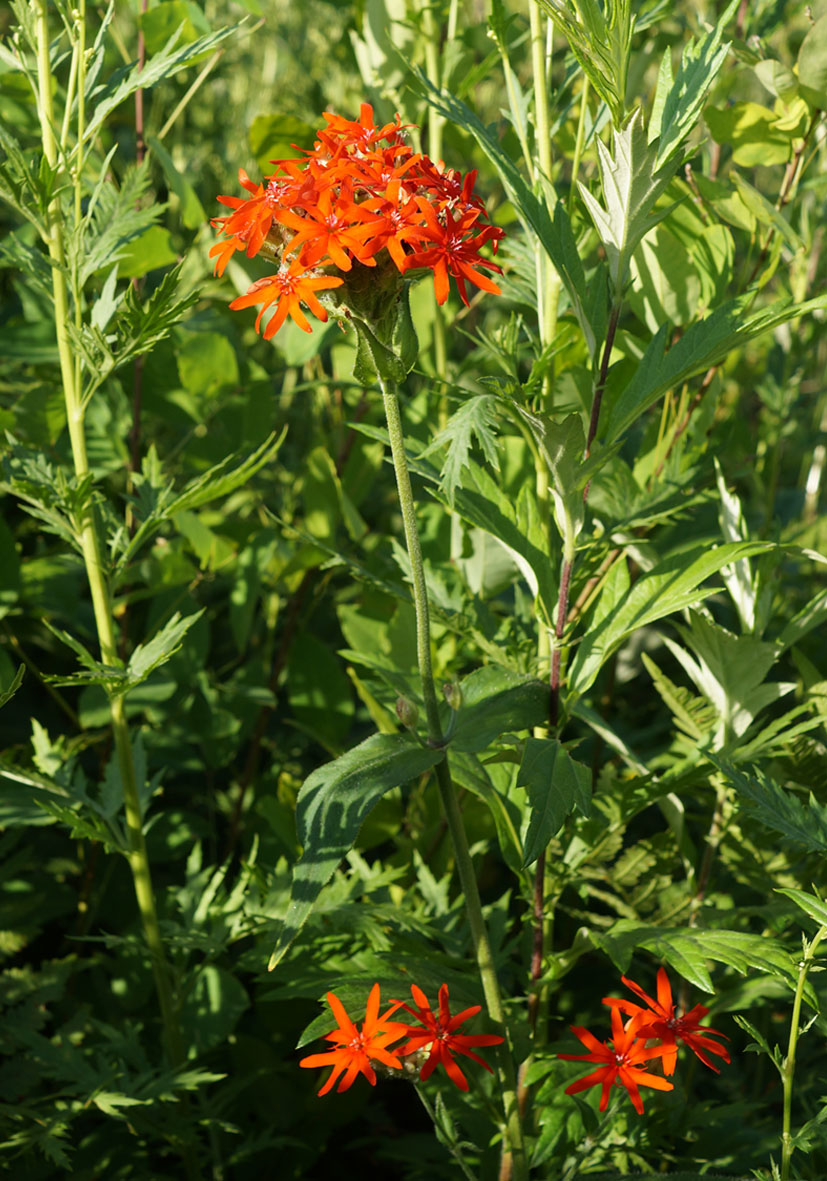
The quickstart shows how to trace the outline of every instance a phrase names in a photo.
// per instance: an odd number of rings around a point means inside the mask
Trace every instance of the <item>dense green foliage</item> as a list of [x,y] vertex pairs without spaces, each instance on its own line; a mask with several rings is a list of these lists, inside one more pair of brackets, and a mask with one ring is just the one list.
[[[823,1068],[827,978],[812,966],[827,923],[827,689],[825,292],[827,15],[793,0],[698,13],[695,5],[586,0],[427,4],[418,0],[248,0],[233,6],[171,0],[97,10],[22,0],[0,11],[0,481],[0,956],[0,1168],[15,1178],[404,1178],[503,1177],[501,1077],[476,1069],[468,1097],[436,1073],[422,1088],[438,1133],[408,1080],[316,1097],[321,1077],[298,1068],[298,1052],[332,1028],[323,997],[332,989],[355,1018],[376,980],[385,999],[449,984],[454,1010],[489,1002],[436,775],[453,775],[520,1079],[530,1176],[824,1177],[827,1173]],[[263,272],[240,253],[213,279],[215,198],[311,143],[324,110],[353,115],[369,100],[380,123],[399,112],[416,148],[477,177],[491,219],[503,228],[501,293],[437,307],[429,279],[410,288],[420,355],[399,392],[421,537],[443,743],[428,742],[411,577],[380,389],[354,379],[355,339],[332,320],[306,335],[289,321],[269,343],[228,303]],[[662,962],[683,1005],[706,1004],[732,1055],[719,1074],[680,1058],[672,1093],[648,1092],[642,1117],[619,1089],[604,1118],[594,1091],[570,1097],[572,1025],[609,1028],[602,1002],[628,974],[651,994]]]

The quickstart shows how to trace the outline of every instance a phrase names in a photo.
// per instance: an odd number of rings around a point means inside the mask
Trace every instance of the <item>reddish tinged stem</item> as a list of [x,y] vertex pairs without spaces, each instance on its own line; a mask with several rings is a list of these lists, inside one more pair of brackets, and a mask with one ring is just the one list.
[[[554,731],[558,730],[562,648],[562,642],[568,615],[571,578],[574,563],[573,540],[568,540],[562,566],[555,627],[555,642],[551,659],[549,713],[549,729]],[[540,1000],[536,985],[542,974],[544,945],[545,852],[538,859],[535,874],[533,912],[533,940],[530,977],[533,988],[529,1001],[528,1012],[532,1036],[536,1032]],[[611,353],[621,311],[620,301],[616,300],[612,307],[607,328],[607,333],[595,390],[584,457],[588,458],[598,427],[602,397],[605,388]],[[588,497],[589,484],[584,488],[584,500]]]
[[538,857],[535,874],[532,917],[533,921],[533,938],[530,968],[530,979],[532,987],[529,997],[528,1008],[529,1025],[533,1037],[536,1032],[539,1013],[540,995],[537,984],[542,974],[544,947],[545,866],[546,862],[545,850]]

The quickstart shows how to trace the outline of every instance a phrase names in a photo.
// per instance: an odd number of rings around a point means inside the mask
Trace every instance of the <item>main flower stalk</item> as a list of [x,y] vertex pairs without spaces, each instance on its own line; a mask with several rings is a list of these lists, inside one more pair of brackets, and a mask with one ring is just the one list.
[[[506,1031],[506,1041],[499,1054],[499,1074],[505,1118],[507,1143],[511,1154],[511,1175],[518,1181],[523,1181],[528,1175],[512,1048],[490,944],[484,919],[475,874],[462,818],[446,755],[436,767],[438,788],[452,843],[487,1008],[492,1019]],[[393,383],[380,377],[404,531],[410,563],[417,632],[417,654],[427,726],[429,744],[437,748],[444,742],[432,669],[428,599],[412,489],[406,456],[397,389]]]

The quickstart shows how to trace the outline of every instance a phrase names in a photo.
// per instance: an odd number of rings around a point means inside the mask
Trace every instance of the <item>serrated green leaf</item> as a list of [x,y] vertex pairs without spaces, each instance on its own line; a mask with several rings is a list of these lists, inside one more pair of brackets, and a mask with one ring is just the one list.
[[147,541],[152,538],[164,522],[171,519],[179,513],[193,511],[234,491],[248,480],[276,455],[286,436],[286,428],[279,434],[273,433],[251,454],[239,463],[237,454],[231,454],[206,472],[196,478],[181,492],[176,495],[164,484],[159,473],[152,477],[157,483],[151,484],[145,474],[139,490],[147,487],[149,511],[118,560],[116,568],[116,584],[126,576],[128,565]]
[[243,26],[242,22],[235,26],[231,26],[199,38],[189,44],[179,45],[180,30],[174,34],[160,50],[143,63],[134,62],[116,71],[102,83],[98,84],[90,77],[87,101],[90,116],[85,128],[85,143],[95,139],[109,114],[138,89],[147,90],[162,80],[170,77],[191,64],[201,55],[216,48],[219,44]]
[[809,852],[827,853],[827,808],[819,804],[811,795],[809,806],[805,806],[795,794],[786,790],[767,774],[759,769],[749,773],[740,770],[717,755],[705,752],[707,757],[718,769],[736,790],[748,814],[767,828]]
[[499,460],[494,429],[497,421],[498,400],[494,395],[484,394],[469,398],[453,416],[421,455],[425,457],[447,445],[447,454],[443,463],[440,486],[453,504],[455,490],[460,484],[463,469],[467,467],[472,447],[475,441],[494,470],[499,472]]
[[771,543],[751,541],[728,544],[672,555],[641,576],[626,593],[613,612],[589,629],[576,651],[569,667],[567,678],[569,692],[578,697],[591,686],[604,662],[631,632],[684,608],[696,604],[714,590],[700,585],[722,568],[741,558],[773,548]]
[[667,636],[665,643],[697,687],[713,705],[719,720],[721,743],[728,734],[740,738],[760,711],[793,689],[794,683],[766,682],[765,678],[777,660],[778,651],[775,645],[750,635],[735,635],[698,612],[692,612],[689,627],[676,625],[685,643],[683,648]]
[[420,69],[414,68],[413,73],[418,82],[418,89],[427,102],[454,124],[470,133],[498,172],[508,197],[524,224],[533,231],[563,281],[592,356],[603,338],[608,314],[605,275],[599,267],[588,285],[567,212],[550,187],[545,187],[546,201],[540,200],[526,182],[515,162],[500,146],[492,128],[484,126],[472,110],[448,92],[437,89]]
[[775,892],[780,893],[788,897],[802,910],[821,926],[827,926],[827,902],[804,891],[793,888],[776,888]]
[[705,962],[711,960],[727,964],[742,974],[755,971],[782,978],[794,988],[799,975],[792,958],[780,943],[770,936],[730,930],[712,930],[696,928],[665,928],[641,925],[631,920],[621,919],[606,934],[591,932],[591,939],[607,953],[624,973],[628,970],[635,948],[643,948],[664,959],[683,976],[705,992],[712,993],[714,988]]
[[648,144],[638,110],[622,130],[613,132],[613,155],[599,138],[597,145],[604,205],[600,205],[596,198],[580,183],[580,192],[606,251],[615,297],[620,296],[626,284],[631,257],[644,235],[669,212],[668,206],[654,211],[655,203],[672,179],[673,169],[665,166],[657,170],[657,147]]
[[454,750],[474,753],[484,750],[498,737],[504,733],[528,729],[547,720],[549,704],[549,690],[547,684],[493,665],[488,665],[474,672],[460,682],[462,703],[456,714],[455,724],[450,739],[450,745]]
[[626,111],[626,86],[635,20],[629,0],[608,0],[603,5],[594,0],[537,0],[544,11],[565,34],[575,57],[597,93],[609,108],[615,127],[622,126]]
[[376,734],[338,758],[315,771],[305,781],[298,796],[296,818],[298,837],[304,851],[294,869],[290,903],[281,933],[268,966],[271,971],[281,960],[310,914],[321,891],[355,841],[362,823],[378,799],[390,789],[413,779],[434,767],[444,756],[444,752],[421,746],[411,734]]
[[130,658],[126,671],[129,688],[141,683],[156,669],[164,664],[180,647],[184,637],[189,629],[204,613],[203,609],[183,618],[177,613],[145,644],[137,645]]
[[798,304],[790,300],[779,300],[770,307],[750,312],[753,295],[743,295],[718,308],[703,320],[690,326],[673,347],[666,351],[666,344],[671,335],[668,325],[664,325],[651,341],[631,380],[616,399],[606,420],[606,439],[614,441],[646,410],[662,395],[692,377],[723,361],[729,353],[768,331],[794,318],[827,308],[827,294]]
[[529,737],[526,741],[524,752],[517,779],[517,785],[527,788],[531,814],[524,850],[524,867],[532,865],[545,850],[549,842],[561,828],[567,816],[575,809],[587,817],[590,812],[592,777],[590,770],[573,759],[557,739]]
[[671,64],[668,72],[662,70],[655,99],[655,108],[649,129],[649,141],[657,140],[656,170],[674,158],[698,121],[705,96],[724,62],[729,49],[729,43],[721,44],[724,30],[738,7],[739,0],[731,0],[714,27],[702,38],[693,38],[683,48],[679,70],[675,79],[671,81]]

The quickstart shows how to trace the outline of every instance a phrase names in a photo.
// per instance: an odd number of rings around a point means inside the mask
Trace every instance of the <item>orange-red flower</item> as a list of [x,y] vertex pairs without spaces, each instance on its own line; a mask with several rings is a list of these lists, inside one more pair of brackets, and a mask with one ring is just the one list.
[[503,231],[491,225],[481,227],[479,233],[471,233],[481,213],[477,208],[466,209],[455,218],[451,210],[447,207],[438,213],[426,199],[417,198],[424,224],[410,230],[409,239],[433,244],[430,248],[406,256],[404,270],[427,268],[433,269],[436,298],[439,304],[445,303],[449,292],[449,274],[455,278],[462,302],[468,305],[465,281],[470,281],[483,290],[499,295],[501,288],[476,268],[482,267],[502,273],[500,266],[479,256],[479,249],[486,241],[494,240],[496,244]]
[[663,1051],[663,1067],[665,1075],[673,1075],[675,1068],[678,1042],[687,1045],[702,1062],[717,1073],[720,1069],[707,1057],[710,1053],[729,1063],[730,1057],[726,1048],[713,1040],[713,1036],[726,1037],[721,1032],[699,1024],[709,1011],[699,1003],[681,1017],[677,1015],[666,970],[660,967],[657,977],[657,1001],[652,998],[637,984],[624,976],[621,981],[648,1005],[648,1011],[632,1002],[619,998],[604,998],[603,1003],[611,1007],[613,1012],[619,1010],[636,1018],[642,1016],[637,1035],[643,1038],[657,1038],[661,1040]]
[[405,1023],[390,1021],[388,1017],[400,1007],[400,1002],[393,1002],[383,1015],[379,1015],[380,987],[377,982],[372,988],[367,1002],[365,1019],[360,1030],[352,1022],[340,1000],[331,992],[327,994],[327,1000],[339,1026],[324,1038],[338,1047],[326,1053],[313,1054],[302,1059],[298,1065],[306,1068],[330,1066],[334,1069],[318,1093],[319,1097],[329,1092],[342,1075],[337,1091],[342,1092],[350,1087],[358,1074],[362,1074],[373,1087],[376,1082],[376,1075],[371,1062],[375,1061],[395,1069],[402,1069],[402,1064],[396,1054],[388,1051],[387,1046],[402,1037],[406,1031]]
[[329,188],[319,193],[315,205],[305,207],[303,217],[290,210],[281,209],[277,216],[280,223],[296,231],[294,236],[285,247],[285,255],[301,248],[301,260],[308,266],[316,266],[326,258],[341,270],[348,271],[353,267],[348,251],[362,263],[372,266],[377,265],[365,249],[364,243],[374,232],[371,222],[377,220],[353,202],[350,186],[344,183],[337,195]]
[[439,991],[439,1015],[434,1014],[423,991],[413,984],[410,989],[417,1008],[402,1003],[403,1008],[417,1018],[424,1027],[407,1025],[406,1030],[409,1040],[397,1051],[400,1056],[410,1055],[430,1046],[428,1057],[420,1071],[420,1081],[426,1081],[438,1064],[442,1064],[451,1081],[461,1090],[468,1091],[468,1082],[454,1059],[455,1053],[467,1056],[492,1073],[491,1068],[483,1059],[473,1052],[472,1047],[490,1046],[501,1043],[504,1039],[497,1035],[484,1034],[472,1035],[460,1034],[456,1032],[461,1024],[478,1013],[482,1006],[471,1006],[452,1017],[449,1008],[449,993],[447,985],[443,984]]
[[[325,112],[326,127],[318,130],[314,147],[301,158],[274,161],[276,170],[265,185],[253,183],[242,169],[238,178],[247,195],[242,198],[222,195],[218,199],[232,211],[212,222],[223,238],[208,251],[220,276],[236,251],[244,250],[249,258],[262,252],[282,263],[278,276],[255,282],[231,307],[278,303],[264,334],[270,338],[289,315],[310,331],[299,304],[303,302],[321,319],[320,306],[296,291],[299,279],[304,277],[303,292],[321,288],[318,279],[330,277],[329,286],[339,286],[356,261],[363,266],[384,268],[389,276],[425,269],[433,270],[436,295],[441,304],[447,299],[453,277],[463,303],[468,303],[466,282],[497,295],[501,290],[483,271],[502,272],[500,267],[480,255],[480,248],[491,242],[494,252],[504,231],[488,223],[484,207],[474,193],[476,171],[464,175],[413,151],[405,141],[406,128],[397,114],[395,121],[376,126],[371,105],[362,103],[358,121]],[[312,268],[314,287],[306,276]]]
[[272,304],[276,303],[276,310],[263,332],[265,339],[270,339],[283,324],[288,315],[306,332],[313,331],[301,308],[301,303],[305,304],[320,321],[327,322],[328,314],[315,295],[316,290],[330,289],[341,286],[343,279],[308,271],[296,265],[292,265],[288,268],[282,268],[277,274],[265,277],[252,284],[247,293],[235,299],[229,306],[234,310],[262,303],[256,322],[257,332],[264,313]]
[[643,1063],[664,1053],[663,1045],[647,1047],[641,1027],[646,1015],[642,1010],[624,1025],[619,1009],[611,1008],[612,1036],[611,1042],[601,1043],[584,1027],[571,1026],[572,1031],[590,1052],[584,1055],[558,1054],[559,1059],[599,1063],[597,1070],[571,1084],[565,1089],[567,1094],[574,1094],[597,1085],[602,1087],[599,1111],[606,1111],[611,1087],[616,1084],[626,1089],[635,1108],[641,1115],[644,1109],[639,1087],[644,1086],[663,1091],[672,1090],[674,1086],[664,1078],[646,1071]]

